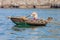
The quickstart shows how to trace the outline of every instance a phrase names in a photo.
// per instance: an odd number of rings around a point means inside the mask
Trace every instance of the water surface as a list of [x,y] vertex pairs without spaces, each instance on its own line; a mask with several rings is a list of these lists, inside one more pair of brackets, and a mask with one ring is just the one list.
[[[0,9],[0,39],[3,40],[60,40],[60,9]],[[43,26],[32,28],[15,28],[14,24],[15,25],[9,18],[8,20],[8,16],[17,16],[15,17],[20,16],[18,17],[23,16],[27,16],[33,12],[37,12],[40,19],[41,18],[42,18],[46,20],[48,17],[53,17],[54,18],[54,22],[52,23],[48,23],[46,26],[42,27]],[[31,18],[32,18],[32,17],[31,16]]]

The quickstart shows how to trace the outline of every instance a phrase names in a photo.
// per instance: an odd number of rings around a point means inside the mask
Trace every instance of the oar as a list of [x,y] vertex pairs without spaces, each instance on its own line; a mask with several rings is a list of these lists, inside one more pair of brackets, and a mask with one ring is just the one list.
[[60,22],[52,21],[53,22],[48,22],[50,23],[58,25],[60,25]]
[[27,18],[31,16],[29,15],[27,16],[25,17]]
[[[13,16],[9,16],[7,17],[8,19],[13,18],[11,17]],[[29,15],[27,16],[25,17],[27,18],[31,16]],[[19,17],[13,17],[14,18],[21,18]]]
[[47,22],[53,24],[60,25],[60,22],[56,21],[54,18],[49,22]]

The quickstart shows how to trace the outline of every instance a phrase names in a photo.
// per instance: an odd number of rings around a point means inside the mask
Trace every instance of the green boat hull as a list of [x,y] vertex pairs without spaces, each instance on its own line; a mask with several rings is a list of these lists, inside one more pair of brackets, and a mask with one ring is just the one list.
[[26,24],[28,23],[22,22],[13,22],[17,25],[20,25],[29,26],[31,25]]
[[[19,18],[11,18],[12,22],[16,24],[18,28],[19,27],[26,27],[37,26],[46,26],[47,23],[44,21],[43,22],[45,23],[37,23],[38,19],[36,22],[29,22],[32,20],[29,20],[25,21]],[[41,22],[41,21],[40,20],[40,22]]]
[[32,26],[26,25],[16,25],[13,27],[24,28],[32,28]]
[[26,24],[28,23],[22,22],[14,22],[16,25],[16,27],[23,28],[27,27],[28,29],[31,25]]
[[[22,28],[28,28],[39,27],[37,26],[30,25],[24,22],[13,22],[16,24],[15,27]],[[43,26],[45,26],[44,24]]]

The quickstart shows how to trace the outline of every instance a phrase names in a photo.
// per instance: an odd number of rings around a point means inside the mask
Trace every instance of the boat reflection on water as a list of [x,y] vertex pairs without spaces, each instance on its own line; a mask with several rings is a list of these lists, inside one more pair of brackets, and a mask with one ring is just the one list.
[[39,27],[46,27],[44,26],[30,26],[18,25],[14,25],[16,26],[12,27],[13,30],[18,31],[23,31],[27,29],[27,28],[31,28],[33,30]]

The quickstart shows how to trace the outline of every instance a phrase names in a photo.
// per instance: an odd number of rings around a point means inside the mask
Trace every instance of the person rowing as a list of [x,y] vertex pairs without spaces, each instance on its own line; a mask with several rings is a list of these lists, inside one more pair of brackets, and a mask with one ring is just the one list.
[[31,15],[33,18],[33,20],[37,20],[38,18],[38,14],[35,12],[34,11]]
[[32,16],[33,18],[33,20],[37,20],[38,18],[38,16],[36,12],[34,12],[30,15],[21,17],[22,19],[27,20],[28,18],[28,17]]

